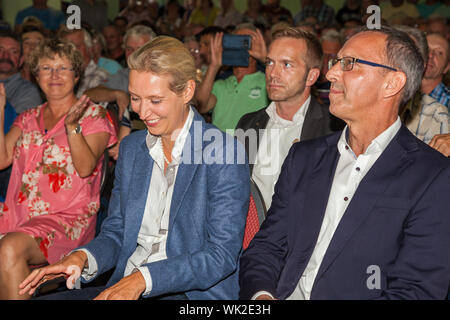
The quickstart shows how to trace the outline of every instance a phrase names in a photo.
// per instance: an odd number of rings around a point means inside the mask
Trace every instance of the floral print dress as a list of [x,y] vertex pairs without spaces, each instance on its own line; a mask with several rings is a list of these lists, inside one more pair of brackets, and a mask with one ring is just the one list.
[[[45,132],[43,113],[46,103],[35,108],[25,111],[17,117],[13,125],[19,127],[22,131],[14,149],[12,172],[5,202],[0,204],[0,235],[12,232],[22,232],[30,235],[36,239],[41,250],[50,264],[59,260],[66,254],[77,247],[89,242],[95,236],[96,214],[100,206],[100,190],[103,156],[99,160],[91,176],[84,178],[79,177],[73,165],[64,124],[64,117],[49,131]],[[110,134],[108,147],[117,142],[115,131],[113,125],[107,118],[106,110],[98,105],[93,104],[88,107],[79,123],[85,136],[100,132],[106,132]]]

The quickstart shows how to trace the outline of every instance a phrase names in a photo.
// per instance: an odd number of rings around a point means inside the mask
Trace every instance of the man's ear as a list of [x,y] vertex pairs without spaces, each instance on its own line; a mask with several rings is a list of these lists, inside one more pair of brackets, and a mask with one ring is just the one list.
[[316,68],[311,68],[308,73],[306,81],[306,86],[310,87],[314,85],[315,81],[316,82],[320,75],[320,69]]
[[387,97],[392,97],[398,94],[399,94],[406,84],[406,74],[400,71],[395,71],[397,72],[389,72],[389,73],[386,77],[384,87],[383,85],[384,91],[384,96]]
[[195,80],[191,80],[188,80],[185,90],[183,92],[183,99],[185,104],[192,100],[193,97],[195,92],[196,84]]

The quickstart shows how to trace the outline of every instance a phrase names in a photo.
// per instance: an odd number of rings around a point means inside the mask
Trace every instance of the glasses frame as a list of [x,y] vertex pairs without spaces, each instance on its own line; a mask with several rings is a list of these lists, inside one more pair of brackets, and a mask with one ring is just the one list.
[[[74,68],[70,68],[64,67],[61,66],[56,68],[43,66],[41,66],[38,68],[38,72],[45,76],[49,76],[53,74],[53,72],[54,72],[59,75],[67,75],[72,72],[74,72]],[[43,68],[48,68],[48,70],[44,70]]]
[[[371,66],[376,67],[380,67],[388,69],[392,71],[397,72],[398,70],[394,68],[384,65],[364,60],[352,57],[346,56],[347,57],[329,59],[328,64],[329,69],[331,69],[335,64],[339,62],[342,71],[349,71],[353,70],[354,64],[357,63],[365,64]],[[350,64],[350,69],[346,70],[345,70],[343,65],[342,62],[343,59],[352,59],[352,61]],[[332,62],[337,61],[334,63]]]

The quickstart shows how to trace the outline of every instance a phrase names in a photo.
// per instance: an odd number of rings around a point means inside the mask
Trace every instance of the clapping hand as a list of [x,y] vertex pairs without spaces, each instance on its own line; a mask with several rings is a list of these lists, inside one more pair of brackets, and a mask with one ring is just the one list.
[[85,110],[89,105],[91,102],[88,96],[84,95],[80,97],[80,98],[70,109],[65,119],[65,124],[66,128],[71,129],[76,126],[83,115]]

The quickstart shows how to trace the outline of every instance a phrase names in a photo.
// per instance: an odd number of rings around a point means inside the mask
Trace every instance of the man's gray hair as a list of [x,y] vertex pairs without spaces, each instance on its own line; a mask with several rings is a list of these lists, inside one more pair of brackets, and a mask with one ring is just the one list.
[[126,43],[129,37],[133,36],[139,36],[144,37],[142,36],[147,36],[150,38],[149,41],[156,37],[155,33],[150,27],[142,25],[136,25],[128,30],[125,34],[123,41],[123,43]]
[[332,41],[337,42],[342,45],[344,41],[343,40],[342,35],[336,30],[331,29],[329,30],[328,30],[323,33],[322,34],[319,39],[320,43],[324,42],[325,41]]
[[412,38],[416,45],[424,61],[425,65],[427,64],[428,60],[428,52],[429,50],[427,41],[425,33],[417,28],[412,27],[403,25],[393,25],[394,28],[398,30],[402,31],[406,33]]
[[419,88],[420,86],[425,66],[422,56],[414,42],[407,33],[388,26],[381,26],[381,29],[368,29],[367,27],[363,27],[358,33],[363,32],[378,32],[387,35],[385,52],[387,57],[388,65],[402,72],[406,75],[406,82],[400,103],[401,106],[408,101]]

